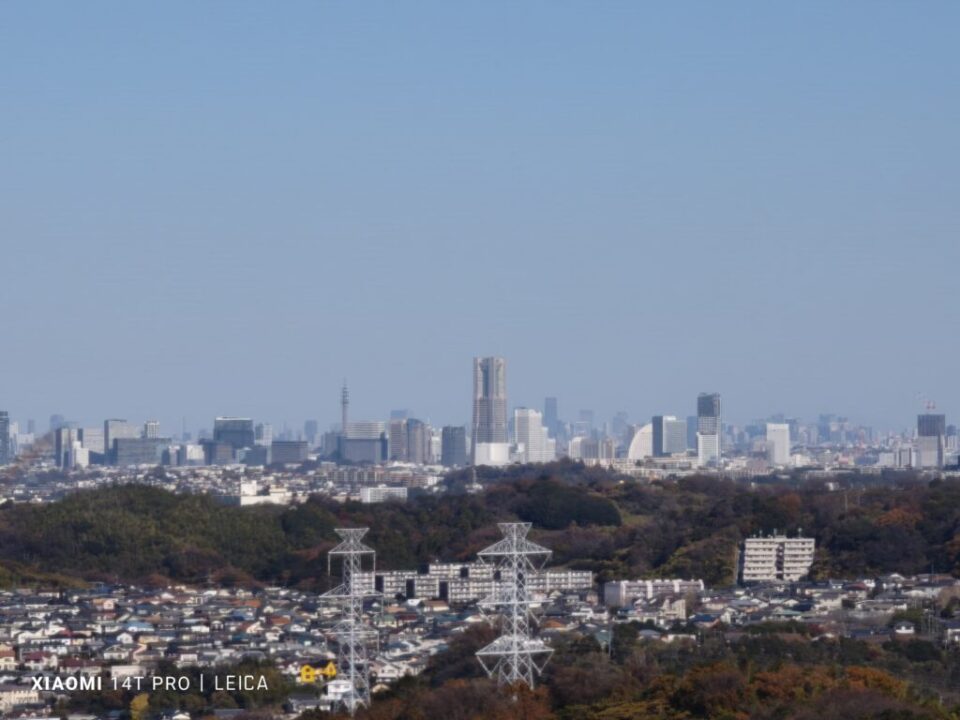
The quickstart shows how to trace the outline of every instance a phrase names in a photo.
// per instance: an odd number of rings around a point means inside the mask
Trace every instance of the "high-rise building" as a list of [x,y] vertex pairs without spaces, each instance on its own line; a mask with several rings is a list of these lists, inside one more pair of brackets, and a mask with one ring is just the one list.
[[[106,445],[104,432],[104,428],[100,427],[85,427],[79,429],[79,438],[84,448],[90,452],[101,456],[106,454]],[[102,456],[99,462],[104,462]]]
[[406,445],[407,461],[418,464],[427,464],[430,453],[429,444],[430,435],[428,426],[420,420],[416,419],[410,419],[406,421]]
[[653,455],[657,457],[663,457],[686,452],[686,422],[674,416],[654,416],[651,423],[652,427]]
[[392,418],[389,423],[389,459],[397,461],[406,461],[408,456],[407,449],[407,418]]
[[558,402],[556,397],[546,397],[544,403],[543,422],[551,437],[557,439],[559,435],[559,425]]
[[472,448],[475,464],[500,465],[509,463],[509,444],[507,422],[506,360],[499,357],[478,358],[474,359],[473,378],[473,411]]
[[547,429],[542,423],[542,416],[539,411],[527,408],[516,408],[514,412],[514,430],[518,456],[521,462],[530,463],[543,463],[553,461],[556,455],[556,441],[549,437]]
[[10,434],[10,423],[8,411],[0,411],[0,465],[9,464],[12,460]]
[[139,433],[135,427],[124,419],[108,419],[104,421],[104,429],[103,433],[104,437],[105,452],[109,462],[115,462],[115,440],[123,438],[135,438],[139,437]]
[[766,442],[768,461],[771,465],[780,466],[785,466],[790,463],[791,451],[791,440],[790,425],[786,423],[766,423]]
[[316,420],[310,419],[312,420],[306,420],[304,424],[304,437],[312,448],[316,443],[319,428]]
[[215,442],[228,444],[235,450],[252,447],[256,444],[253,420],[249,418],[229,417],[215,417],[213,438]]
[[150,420],[145,422],[142,437],[148,439],[156,439],[160,437],[160,423],[156,420]]
[[114,464],[121,467],[136,465],[156,465],[161,463],[164,449],[172,444],[171,438],[159,438],[135,437],[133,438],[115,438],[114,443]]
[[255,427],[255,442],[257,446],[270,447],[273,441],[273,428],[271,423],[258,423]]
[[441,464],[446,467],[464,467],[467,463],[466,432],[466,428],[462,426],[446,426],[442,428],[441,453]]
[[946,429],[945,414],[920,414],[917,420],[918,447],[917,464],[919,468],[942,468],[944,464],[944,456]]
[[386,424],[382,421],[348,421],[345,432],[340,438],[339,451],[341,459],[349,462],[378,464],[388,460],[389,440]]
[[744,540],[740,566],[741,581],[745,584],[757,582],[782,581],[794,582],[807,575],[813,563],[815,555],[815,539],[803,537],[788,538],[784,535],[777,535],[768,537],[754,537]]
[[721,441],[722,426],[721,413],[721,399],[719,393],[701,393],[697,400],[697,439],[698,461],[700,465],[715,465],[719,464],[722,452]]

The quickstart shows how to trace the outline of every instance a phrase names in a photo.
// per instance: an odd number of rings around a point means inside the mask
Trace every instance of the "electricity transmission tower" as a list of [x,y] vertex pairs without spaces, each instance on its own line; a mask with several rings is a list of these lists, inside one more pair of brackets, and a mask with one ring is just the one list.
[[[334,531],[342,538],[342,542],[328,552],[328,574],[331,569],[334,558],[339,557],[342,562],[342,584],[325,593],[322,597],[338,604],[341,609],[341,618],[332,630],[338,644],[338,680],[342,693],[338,702],[353,715],[358,707],[370,705],[369,663],[368,648],[376,638],[376,632],[364,623],[364,599],[376,596],[371,582],[375,566],[375,551],[361,542],[369,528],[339,528]],[[369,573],[363,573],[363,559],[369,555],[371,567]]]
[[503,623],[503,635],[476,653],[477,658],[491,678],[495,678],[500,686],[522,682],[532,689],[535,676],[542,671],[553,651],[542,641],[530,637],[531,623],[535,621],[529,608],[532,604],[527,589],[527,580],[540,571],[550,556],[551,551],[526,539],[531,523],[498,523],[504,538],[478,553],[481,560],[494,566],[499,575],[499,581],[495,581],[492,594],[480,603],[481,610],[500,613]]

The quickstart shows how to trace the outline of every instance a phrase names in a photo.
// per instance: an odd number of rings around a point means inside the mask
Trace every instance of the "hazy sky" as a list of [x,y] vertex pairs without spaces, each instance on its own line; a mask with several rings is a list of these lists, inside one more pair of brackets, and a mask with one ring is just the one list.
[[215,414],[251,415],[267,421],[337,420],[340,381],[350,379],[354,418],[384,417],[391,408],[408,408],[437,424],[469,419],[473,355],[505,355],[511,404],[541,406],[543,395],[558,395],[562,417],[590,407],[603,417],[624,408],[634,420],[657,413],[691,414],[699,390],[721,391],[727,417],[743,422],[778,410],[809,419],[825,410],[884,427],[908,427],[928,395],[955,421],[960,420],[958,286],[960,275],[960,3],[954,2],[427,2],[5,2],[0,8],[0,407],[45,426],[51,412],[82,421],[158,417],[168,429],[210,427]]

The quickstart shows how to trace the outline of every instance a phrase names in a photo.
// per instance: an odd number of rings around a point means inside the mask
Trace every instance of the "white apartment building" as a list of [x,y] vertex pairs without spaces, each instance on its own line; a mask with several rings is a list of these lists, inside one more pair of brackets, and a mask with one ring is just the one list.
[[406,502],[408,491],[406,487],[379,485],[371,487],[364,487],[360,489],[360,497],[361,503],[366,504],[380,503],[390,501]]
[[767,537],[752,537],[744,541],[741,562],[741,579],[744,584],[756,582],[775,581],[796,581],[807,575],[813,563],[815,554],[815,539],[802,537],[789,538],[784,535],[775,535]]
[[609,607],[624,607],[630,605],[636,600],[640,599],[647,600],[659,597],[692,593],[701,594],[705,588],[703,580],[663,579],[651,579],[649,580],[621,580],[604,583],[603,588],[604,603]]

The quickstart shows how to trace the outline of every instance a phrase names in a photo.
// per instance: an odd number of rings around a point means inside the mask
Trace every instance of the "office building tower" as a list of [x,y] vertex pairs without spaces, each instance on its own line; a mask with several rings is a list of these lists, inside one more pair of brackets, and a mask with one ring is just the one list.
[[149,420],[144,423],[144,425],[142,437],[148,439],[156,439],[160,437],[160,425],[159,421],[153,420]]
[[529,463],[541,463],[550,462],[556,458],[556,441],[549,437],[547,428],[543,426],[541,412],[527,408],[516,408],[514,412],[514,429],[517,457],[520,462]]
[[106,454],[106,446],[104,428],[100,427],[87,427],[79,429],[79,439],[85,449],[90,453],[100,456],[98,462],[104,462],[104,457]]
[[297,440],[285,441],[276,440],[272,442],[269,462],[275,464],[299,464],[304,462],[308,459],[309,449],[307,441],[299,441]]
[[687,417],[686,422],[686,448],[689,450],[696,450],[698,446],[697,442],[698,426],[698,421],[697,416],[692,415]]
[[945,414],[920,414],[917,420],[917,432],[918,436],[917,453],[917,464],[919,468],[942,468],[944,464],[944,458],[946,429]]
[[11,436],[9,415],[7,411],[0,411],[0,465],[4,465],[12,462],[11,443]]
[[551,437],[555,439],[559,438],[559,425],[558,402],[556,397],[546,397],[544,403],[543,422]]
[[235,450],[252,447],[256,444],[254,426],[252,419],[235,417],[216,417],[214,425],[213,440],[218,443],[224,443],[229,445]]
[[395,461],[406,461],[408,456],[407,449],[407,422],[406,418],[392,418],[389,423],[389,459]]
[[701,393],[697,400],[697,441],[698,461],[700,465],[718,465],[722,454],[721,439],[722,428],[721,411],[721,401],[719,393]]
[[272,424],[266,423],[258,423],[255,427],[255,444],[259,446],[270,447],[273,441],[273,429]]
[[57,467],[67,469],[73,466],[70,462],[70,453],[73,447],[73,443],[79,441],[78,434],[78,430],[73,428],[68,425],[62,425],[54,431],[54,461]]
[[779,466],[785,466],[790,463],[791,453],[791,440],[790,425],[786,423],[766,423],[766,442],[768,462],[772,465]]
[[441,464],[446,467],[464,467],[467,463],[466,432],[466,428],[462,426],[446,426],[442,428],[441,443]]
[[136,437],[132,438],[116,438],[113,442],[114,464],[120,467],[135,465],[157,465],[161,463],[163,451],[172,443],[171,438],[158,438]]
[[123,438],[135,438],[139,437],[139,433],[135,427],[123,419],[109,419],[104,421],[104,429],[103,433],[104,437],[105,451],[108,462],[115,462],[115,440]]
[[410,419],[406,421],[406,461],[418,464],[427,464],[430,453],[429,442],[430,438],[429,427],[423,422],[417,419]]
[[307,420],[304,424],[304,437],[311,447],[315,446],[318,435],[318,422],[315,420]]
[[389,437],[385,423],[381,421],[347,421],[346,431],[341,437],[339,447],[340,456],[342,460],[350,462],[368,464],[379,464],[385,462],[389,456]]
[[506,361],[499,357],[474,358],[473,377],[473,407],[472,448],[475,464],[502,465],[509,462],[509,445],[507,420]]
[[686,423],[674,416],[654,416],[651,423],[652,427],[652,448],[654,457],[663,457],[686,452]]

